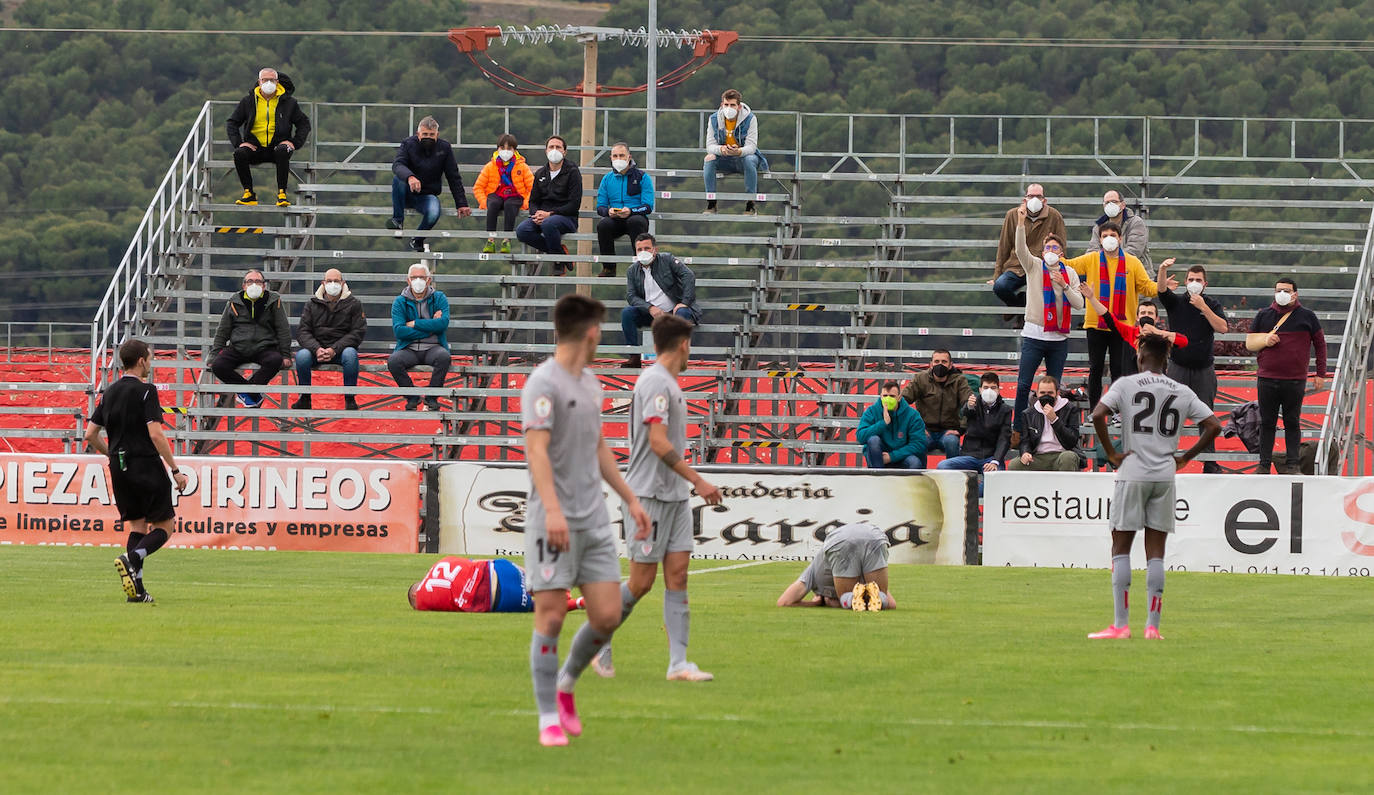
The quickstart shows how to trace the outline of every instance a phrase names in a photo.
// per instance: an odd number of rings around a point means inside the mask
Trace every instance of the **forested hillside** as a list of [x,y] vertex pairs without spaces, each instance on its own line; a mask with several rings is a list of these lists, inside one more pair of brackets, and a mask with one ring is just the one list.
[[[442,38],[8,33],[0,38],[0,320],[86,320],[189,123],[206,99],[236,100],[251,87],[257,67],[272,64],[292,75],[304,100],[520,104],[490,85]],[[1039,46],[840,44],[743,41],[690,82],[659,97],[661,107],[712,106],[722,84],[735,85],[759,108],[817,111],[1352,117],[1374,116],[1374,54],[1352,46],[1300,49],[1142,46],[1118,49]],[[809,35],[1135,39],[1330,40],[1365,42],[1374,23],[1374,3],[1327,0],[1208,0],[1110,4],[1084,0],[1025,2],[878,0],[761,0],[748,4],[711,0],[660,2],[662,27],[734,29],[747,36]],[[261,30],[436,30],[503,20],[469,19],[461,0],[314,0],[289,4],[231,4],[210,0],[27,0],[12,15],[17,26]],[[581,78],[577,44],[503,49],[503,64],[537,79],[568,86]],[[643,49],[602,48],[604,83],[642,83]],[[625,0],[614,5],[602,24],[637,28],[645,22],[645,0]]]

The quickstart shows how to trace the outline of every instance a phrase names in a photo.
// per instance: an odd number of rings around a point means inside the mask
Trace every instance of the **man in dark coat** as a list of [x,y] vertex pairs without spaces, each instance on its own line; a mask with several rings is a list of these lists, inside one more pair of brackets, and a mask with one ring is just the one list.
[[[321,285],[305,306],[298,325],[297,336],[299,347],[295,359],[298,386],[311,386],[311,368],[324,364],[340,364],[343,369],[343,383],[345,387],[357,387],[359,367],[358,350],[366,334],[366,319],[361,302],[352,295],[339,270],[332,268],[326,271]],[[311,394],[302,394],[292,405],[292,409],[307,410],[312,408]],[[358,406],[354,394],[346,394],[345,409],[356,410]]]
[[285,192],[291,155],[304,144],[311,132],[311,123],[294,96],[294,85],[288,76],[279,74],[271,67],[259,71],[257,86],[241,100],[226,121],[227,138],[234,151],[235,168],[244,191],[237,204],[255,206],[258,202],[253,187],[251,165],[272,162],[276,165],[277,188],[276,205],[284,207],[290,204]]
[[[211,350],[211,370],[221,382],[238,386],[254,385],[264,386],[272,381],[281,368],[285,358],[290,355],[290,335],[289,324],[280,295],[267,289],[262,271],[250,270],[244,277],[242,289],[232,296],[223,313]],[[263,393],[238,393],[238,399],[245,407],[255,408],[262,404]],[[250,379],[245,379],[236,369],[247,363],[257,363],[258,369]]]
[[[446,178],[455,203],[457,215],[461,218],[469,217],[471,212],[451,144],[438,137],[439,124],[432,116],[425,116],[419,123],[416,135],[408,137],[399,144],[393,163],[392,201],[393,205],[392,217],[387,221],[387,228],[398,230],[403,228],[404,211],[408,207],[420,213],[422,217],[418,229],[422,231],[434,228],[441,214],[439,198],[442,188],[442,181]],[[422,253],[425,249],[425,238],[416,236],[408,243],[412,250]]]

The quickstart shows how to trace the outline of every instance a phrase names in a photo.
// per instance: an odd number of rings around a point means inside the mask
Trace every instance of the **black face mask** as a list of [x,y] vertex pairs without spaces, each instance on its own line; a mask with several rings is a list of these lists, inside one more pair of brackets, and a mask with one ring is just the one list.
[[932,366],[931,371],[933,375],[938,378],[942,378],[948,375],[950,371],[949,367],[942,364]]
[[1055,400],[1054,396],[1050,395],[1039,395],[1037,398],[1040,404],[1045,406],[1049,406],[1053,404]]
[[1157,323],[1155,319],[1147,316],[1140,318],[1139,323],[1142,327],[1147,325],[1150,326],[1157,326]]
[[420,139],[419,143],[422,153],[427,155],[432,154],[435,149],[436,141],[432,139]]

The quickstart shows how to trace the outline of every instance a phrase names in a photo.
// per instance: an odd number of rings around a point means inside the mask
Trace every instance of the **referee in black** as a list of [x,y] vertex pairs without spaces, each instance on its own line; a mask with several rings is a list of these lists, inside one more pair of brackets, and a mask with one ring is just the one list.
[[[166,472],[169,468],[179,492],[187,487],[188,479],[176,466],[169,443],[162,429],[162,412],[156,387],[151,381],[153,355],[149,346],[141,340],[131,339],[120,345],[119,354],[124,376],[107,388],[89,421],[86,441],[91,449],[108,456],[112,490],[120,518],[128,531],[126,553],[119,556],[115,564],[129,603],[151,603],[155,600],[144,588],[142,576],[144,561],[167,541],[173,526],[172,484]],[[106,432],[108,444],[99,436],[103,428]]]

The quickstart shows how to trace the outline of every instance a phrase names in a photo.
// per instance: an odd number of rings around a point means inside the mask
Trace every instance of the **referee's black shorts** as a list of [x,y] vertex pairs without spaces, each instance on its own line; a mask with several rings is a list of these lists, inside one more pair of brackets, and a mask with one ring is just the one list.
[[111,462],[111,486],[120,518],[124,521],[144,520],[150,523],[161,522],[175,517],[172,501],[172,482],[160,458],[152,457],[141,457],[127,460],[127,470],[121,472],[115,463]]

